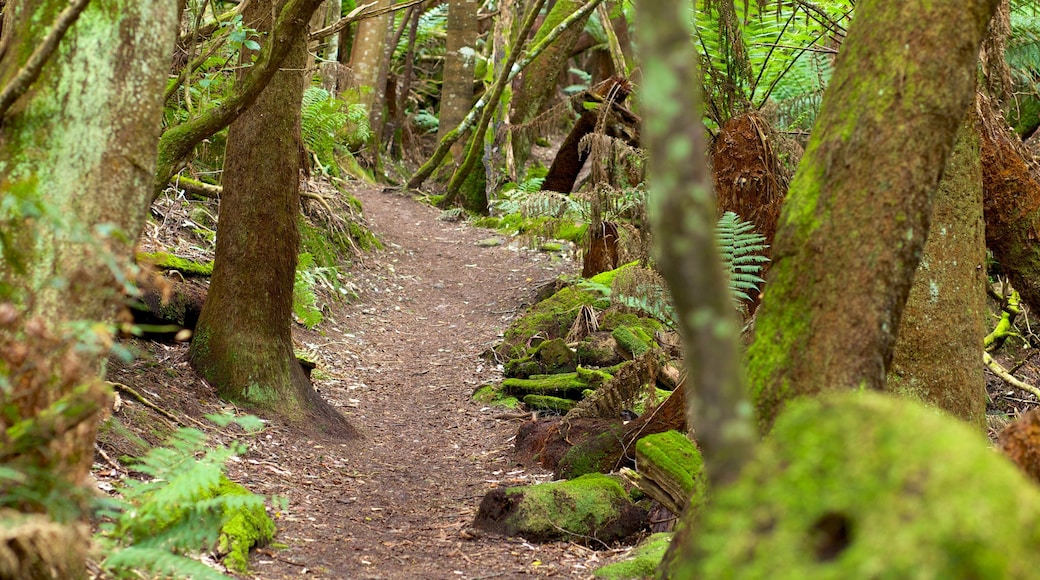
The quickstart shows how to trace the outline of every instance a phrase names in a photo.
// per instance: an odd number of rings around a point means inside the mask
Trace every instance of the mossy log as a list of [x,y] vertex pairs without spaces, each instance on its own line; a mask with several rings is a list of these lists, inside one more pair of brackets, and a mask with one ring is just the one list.
[[536,395],[544,395],[576,399],[580,398],[583,391],[587,389],[594,389],[609,380],[612,376],[602,371],[579,368],[576,372],[547,375],[534,375],[527,379],[508,378],[502,382],[502,391],[507,394],[517,396]]
[[561,540],[587,542],[595,539],[594,547],[604,547],[608,543],[622,539],[644,528],[647,523],[647,513],[632,503],[624,489],[615,479],[599,474],[592,474],[569,481],[552,482],[523,487],[500,488],[488,491],[481,503],[473,525],[477,528],[510,536],[520,536],[530,541],[545,542]]
[[702,503],[706,492],[706,482],[702,474],[703,460],[699,451],[685,434],[674,431],[668,431],[643,437],[636,444],[636,471],[623,472],[639,489],[660,503],[673,513],[679,514],[690,504],[695,508]]
[[549,396],[531,394],[523,397],[523,403],[530,409],[536,411],[545,411],[553,413],[562,414],[571,410],[578,403],[572,399]]
[[[207,285],[195,279],[179,277],[150,277],[138,282],[138,288],[141,293],[132,311],[134,323],[145,328],[145,337],[158,338],[171,337],[183,328],[194,330],[207,297]],[[170,327],[170,331],[155,331],[153,327]]]

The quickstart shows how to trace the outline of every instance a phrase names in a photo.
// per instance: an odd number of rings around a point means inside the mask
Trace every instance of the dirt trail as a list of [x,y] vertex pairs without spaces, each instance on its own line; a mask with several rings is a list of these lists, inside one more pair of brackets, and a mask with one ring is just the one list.
[[479,357],[532,297],[532,288],[576,267],[557,256],[501,246],[484,248],[477,243],[495,234],[466,224],[437,221],[438,211],[395,192],[357,191],[371,227],[387,245],[386,251],[364,257],[366,264],[355,271],[362,298],[333,312],[323,334],[302,336],[303,343],[319,350],[322,368],[335,379],[322,387],[323,396],[342,409],[367,438],[355,445],[301,440],[285,429],[273,428],[255,448],[261,463],[245,465],[236,475],[261,493],[287,496],[291,503],[278,522],[286,550],[262,551],[253,563],[258,578],[470,578],[510,578],[531,575],[584,578],[608,555],[570,544],[531,545],[520,540],[474,534],[468,527],[484,492],[494,485],[544,481],[548,475],[521,470],[511,460],[512,440],[519,420],[501,417],[503,410],[483,408],[469,399],[475,387],[501,377],[495,367]]

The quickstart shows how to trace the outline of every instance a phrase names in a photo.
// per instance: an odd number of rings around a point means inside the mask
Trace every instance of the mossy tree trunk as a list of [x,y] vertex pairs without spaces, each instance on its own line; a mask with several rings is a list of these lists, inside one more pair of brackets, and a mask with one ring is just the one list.
[[[447,20],[447,41],[439,115],[438,141],[452,129],[460,124],[473,105],[475,73],[477,53],[478,26],[477,13],[479,5],[475,0],[449,0],[449,10]],[[462,146],[459,142],[452,147],[451,153],[456,162],[461,162]]]
[[[315,393],[294,355],[291,336],[292,297],[299,242],[297,219],[299,213],[300,105],[306,82],[305,73],[306,55],[304,29],[297,35],[283,65],[254,103],[230,127],[226,153],[215,262],[208,298],[198,323],[189,354],[194,368],[215,387],[222,398],[332,434],[354,435],[351,425]],[[258,30],[271,30],[271,10],[284,4],[278,0],[255,0],[244,10],[244,22]]]
[[934,203],[930,231],[902,318],[888,379],[887,389],[935,406],[982,429],[985,425],[985,382],[981,355],[985,330],[985,286],[987,279],[982,200],[982,175],[978,131],[972,114],[961,127],[952,154],[949,158]]
[[[23,484],[42,494],[49,485],[55,498],[67,498],[42,505],[14,505],[24,510],[54,513],[73,499],[66,486],[83,484],[92,462],[97,410],[107,397],[98,375],[108,352],[107,332],[72,331],[67,323],[111,322],[123,295],[121,278],[132,256],[132,246],[142,228],[156,159],[163,87],[178,20],[176,0],[95,0],[79,15],[35,80],[1,119],[0,140],[0,384],[0,464],[30,476]],[[70,2],[66,0],[8,0],[4,12],[6,49],[0,62],[0,84],[6,88]],[[42,562],[58,566],[40,574],[83,576],[84,535],[73,533],[64,549],[68,562]],[[12,506],[8,479],[0,483],[4,505]],[[11,561],[4,558],[0,576],[19,575],[4,566]],[[41,554],[20,553],[23,563]],[[4,520],[0,528],[12,530]]]
[[980,0],[952,3],[913,0],[897,3],[866,1],[858,5],[856,16],[843,47],[812,135],[792,183],[781,216],[767,288],[758,315],[755,340],[749,350],[748,367],[761,429],[768,430],[787,399],[839,389],[883,389],[893,352],[898,325],[926,239],[933,197],[958,127],[972,99],[978,48],[998,1]]
[[163,133],[159,143],[159,152],[154,181],[152,199],[158,196],[192,153],[195,146],[229,125],[244,111],[248,109],[281,65],[291,46],[290,39],[296,38],[307,31],[310,17],[324,0],[288,0],[281,6],[273,27],[255,61],[239,79],[231,93],[212,109],[197,117],[169,128]]
[[[707,145],[701,120],[700,76],[691,44],[687,4],[665,0],[641,0],[638,6],[637,40],[643,61],[643,134],[649,153],[650,212],[655,233],[659,267],[670,288],[685,346],[684,359],[687,372],[685,395],[687,426],[703,451],[706,475],[713,486],[720,487],[734,480],[751,455],[756,441],[738,339],[740,327],[715,242],[716,201],[712,191],[712,176],[707,164]],[[685,557],[686,534],[692,526],[687,525],[678,532],[666,561],[680,560]],[[684,520],[692,516],[692,512],[683,515]]]
[[[589,15],[577,21],[535,59],[523,73],[520,84],[513,96],[510,118],[514,124],[521,125],[531,122],[535,119],[556,88],[560,74],[564,72],[572,49],[582,34]],[[549,11],[536,34],[532,44],[536,44],[540,40],[565,19],[585,4],[577,0],[558,0]],[[524,166],[530,154],[534,138],[525,131],[514,132],[512,142],[514,159],[519,173],[524,174]]]

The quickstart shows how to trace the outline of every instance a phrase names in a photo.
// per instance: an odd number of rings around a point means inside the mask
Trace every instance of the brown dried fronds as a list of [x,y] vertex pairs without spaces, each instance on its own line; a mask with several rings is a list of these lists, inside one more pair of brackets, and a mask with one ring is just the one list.
[[611,379],[579,403],[565,415],[564,423],[580,418],[617,418],[624,409],[628,408],[645,388],[653,390],[659,370],[658,353],[654,348],[627,364]]
[[79,577],[89,541],[89,528],[83,524],[59,524],[42,515],[27,515],[11,510],[0,510],[0,578],[23,579],[46,578],[72,578]]
[[583,305],[579,311],[579,313],[566,336],[565,342],[570,343],[578,342],[599,329],[598,312],[591,306],[587,305]]

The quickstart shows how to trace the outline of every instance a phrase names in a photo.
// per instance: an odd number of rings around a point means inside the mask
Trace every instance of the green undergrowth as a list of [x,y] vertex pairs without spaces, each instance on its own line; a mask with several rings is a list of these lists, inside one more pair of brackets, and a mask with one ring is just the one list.
[[[142,571],[158,577],[189,578],[226,578],[221,574],[192,558],[190,554],[215,548],[222,554],[229,569],[239,573],[248,573],[248,552],[251,547],[265,544],[273,538],[275,527],[265,510],[265,499],[226,478],[224,466],[230,459],[246,450],[245,445],[237,441],[228,446],[214,445],[205,433],[196,429],[182,428],[173,433],[164,446],[153,448],[132,463],[132,471],[143,475],[144,479],[128,478],[116,486],[117,495],[105,498],[97,511],[99,521],[95,538],[101,554],[101,567],[114,578],[137,577]],[[223,428],[233,422],[252,432],[260,428],[260,422],[252,417],[208,416]]]

